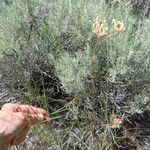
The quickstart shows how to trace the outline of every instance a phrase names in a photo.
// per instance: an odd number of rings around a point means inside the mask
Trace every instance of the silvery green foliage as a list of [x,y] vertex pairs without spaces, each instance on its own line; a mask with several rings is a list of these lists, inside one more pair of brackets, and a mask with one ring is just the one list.
[[148,91],[147,94],[144,90],[141,94],[137,95],[135,95],[134,99],[135,100],[130,102],[130,107],[129,112],[132,114],[137,113],[141,113],[142,112],[142,108],[144,108],[144,105],[148,104],[150,100],[150,97]]
[[70,53],[65,53],[61,54],[60,58],[55,62],[55,66],[57,74],[59,78],[62,82],[63,88],[69,93],[76,93],[81,91],[84,90],[84,80],[86,79],[90,72],[90,67],[91,61],[90,52],[88,49],[84,51],[79,51],[74,54],[75,55],[68,54]]
[[[8,85],[19,80],[24,82],[24,86],[28,86],[27,82],[32,71],[39,71],[43,67],[48,66],[52,67],[60,80],[65,91],[80,98],[65,107],[67,114],[59,123],[55,129],[49,130],[48,135],[44,132],[38,131],[38,135],[42,134],[41,138],[46,144],[41,146],[50,145],[55,145],[63,149],[68,149],[75,145],[74,149],[81,148],[86,145],[95,150],[104,149],[96,145],[100,145],[95,138],[93,133],[96,129],[97,133],[103,134],[103,128],[109,120],[110,109],[115,110],[116,105],[120,107],[121,100],[127,108],[131,108],[131,113],[135,110],[140,110],[143,104],[149,103],[149,97],[148,92],[142,93],[149,88],[150,64],[150,38],[149,29],[150,23],[149,19],[140,22],[131,15],[131,7],[120,5],[107,5],[104,0],[54,0],[13,0],[9,7],[2,4],[0,10],[4,10],[0,14],[0,51],[6,51],[8,55],[2,65],[0,66],[6,74]],[[97,44],[94,55],[94,60],[92,63],[92,53],[96,43],[96,39],[94,33],[92,33],[92,26],[97,16],[103,18],[108,24],[109,32],[112,28],[112,19],[116,19],[125,22],[126,31],[117,35],[106,36],[101,40]],[[29,99],[38,100],[38,96],[41,97],[44,107],[43,97],[51,101],[51,96],[47,97],[35,94],[32,98],[30,88],[26,87],[28,89],[25,94],[29,95]],[[89,75],[94,77],[96,88],[87,83],[91,82]],[[97,114],[95,124],[93,124],[93,112]],[[79,128],[79,132],[74,132],[74,127]],[[126,105],[127,100],[132,102]],[[18,88],[17,92],[22,96]],[[24,73],[29,77],[25,78]],[[66,103],[66,101],[58,99],[61,101]],[[61,133],[57,130],[61,128]],[[80,139],[85,142],[83,144]],[[50,75],[45,74],[49,77]],[[122,112],[117,113],[121,114]]]

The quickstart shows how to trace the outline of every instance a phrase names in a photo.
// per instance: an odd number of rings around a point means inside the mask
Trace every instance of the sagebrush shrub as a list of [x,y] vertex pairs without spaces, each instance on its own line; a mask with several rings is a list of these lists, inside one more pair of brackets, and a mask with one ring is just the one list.
[[[55,1],[43,0],[14,0],[7,5],[3,2],[0,8],[0,51],[3,55],[0,68],[2,75],[2,81],[17,97],[25,99],[24,102],[34,104],[48,108],[51,117],[60,116],[59,126],[54,124],[56,131],[54,129],[48,130],[53,137],[48,136],[43,147],[47,148],[49,143],[61,149],[88,149],[92,150],[101,149],[111,149],[115,143],[116,146],[118,141],[115,131],[111,129],[110,124],[112,115],[124,116],[128,112],[133,113],[140,110],[145,104],[149,102],[149,80],[150,72],[149,67],[150,49],[149,19],[141,20],[132,15],[130,6],[126,6],[118,4],[108,4],[103,0],[82,0],[78,1],[72,0],[59,0]],[[100,25],[94,24],[97,17],[105,21]],[[97,26],[101,29],[97,38]],[[113,25],[119,31],[115,34]],[[45,136],[39,132],[40,137]],[[104,29],[104,22],[107,27]],[[98,23],[102,20],[97,19]]]

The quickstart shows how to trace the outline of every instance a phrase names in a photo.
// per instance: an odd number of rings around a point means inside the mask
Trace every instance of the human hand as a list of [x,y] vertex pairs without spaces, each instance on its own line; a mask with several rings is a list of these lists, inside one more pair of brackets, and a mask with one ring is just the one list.
[[17,145],[24,141],[25,138],[27,133],[28,133],[30,126],[43,122],[48,123],[50,123],[50,118],[48,117],[44,117],[46,116],[46,112],[44,109],[33,107],[34,106],[25,105],[13,104],[9,103],[4,105],[0,111],[0,150],[8,150],[9,147],[13,145]]

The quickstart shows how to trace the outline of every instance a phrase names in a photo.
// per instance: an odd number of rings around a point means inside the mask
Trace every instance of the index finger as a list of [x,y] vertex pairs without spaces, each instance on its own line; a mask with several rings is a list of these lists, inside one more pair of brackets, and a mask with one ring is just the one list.
[[29,114],[31,115],[27,114],[24,114],[28,125],[32,126],[36,124],[42,123],[49,124],[51,121],[50,117],[46,117],[40,114],[34,115],[36,114]]
[[30,105],[22,105],[9,103],[4,105],[3,106],[1,110],[13,111],[14,112],[20,112],[28,114],[39,114],[46,115],[46,111],[45,110],[41,108],[37,108]]

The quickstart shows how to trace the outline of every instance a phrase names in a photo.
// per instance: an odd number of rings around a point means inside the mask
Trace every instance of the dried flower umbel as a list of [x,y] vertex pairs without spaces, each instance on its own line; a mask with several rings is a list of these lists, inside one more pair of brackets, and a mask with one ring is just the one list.
[[112,119],[110,126],[110,128],[115,129],[115,128],[119,128],[122,124],[123,122],[123,118],[121,117],[113,116]]
[[95,22],[93,24],[92,28],[93,34],[94,32],[97,36],[97,39],[99,39],[107,35],[112,35],[118,33],[124,32],[125,30],[125,26],[123,22],[115,19],[112,20],[112,31],[108,32],[108,27],[106,25],[106,21],[102,19],[99,17],[97,17]]
[[125,27],[123,22],[115,19],[113,19],[112,22],[112,28],[113,32],[117,33],[124,32],[125,31]]
[[100,38],[105,36],[109,33],[107,33],[108,29],[105,23],[106,23],[106,21],[98,17],[97,17],[95,22],[92,27],[92,31],[97,35],[97,38]]

